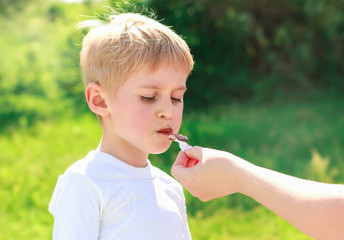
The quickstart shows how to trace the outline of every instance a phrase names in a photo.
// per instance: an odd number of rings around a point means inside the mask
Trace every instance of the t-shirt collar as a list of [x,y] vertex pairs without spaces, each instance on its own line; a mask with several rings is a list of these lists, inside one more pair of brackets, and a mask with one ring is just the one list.
[[147,158],[147,166],[145,167],[135,167],[126,163],[111,155],[100,151],[97,149],[98,150],[91,151],[87,156],[87,158],[90,158],[97,161],[101,161],[106,164],[110,167],[116,168],[116,169],[136,177],[141,178],[147,179],[155,177],[153,169],[151,164],[149,160]]

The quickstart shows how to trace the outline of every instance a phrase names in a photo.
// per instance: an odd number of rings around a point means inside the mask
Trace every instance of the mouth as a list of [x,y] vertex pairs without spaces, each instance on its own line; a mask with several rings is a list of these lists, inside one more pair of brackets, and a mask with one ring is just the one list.
[[157,131],[157,133],[162,134],[167,136],[171,135],[173,131],[172,132],[172,128],[163,128],[165,129],[161,129]]

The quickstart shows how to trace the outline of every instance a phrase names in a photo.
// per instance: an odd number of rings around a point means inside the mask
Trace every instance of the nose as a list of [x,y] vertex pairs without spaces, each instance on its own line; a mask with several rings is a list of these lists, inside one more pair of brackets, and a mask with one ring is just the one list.
[[157,117],[161,119],[171,119],[174,115],[174,107],[172,102],[170,98],[166,99],[161,99],[160,103],[157,109]]

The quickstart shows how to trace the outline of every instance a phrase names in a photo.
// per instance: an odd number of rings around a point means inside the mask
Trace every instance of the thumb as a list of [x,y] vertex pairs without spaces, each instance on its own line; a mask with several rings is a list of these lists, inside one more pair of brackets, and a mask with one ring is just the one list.
[[177,179],[180,181],[182,181],[187,178],[191,171],[192,171],[192,167],[193,167],[198,164],[199,160],[200,162],[202,158],[202,148],[196,146],[189,149],[187,149],[183,152],[184,151],[180,151],[173,165],[171,170],[171,174]]
[[[194,162],[195,164],[193,166],[196,165],[200,160],[201,162],[202,156],[202,148],[198,146],[194,146],[194,147],[187,149],[185,151],[186,156],[189,158],[189,162]],[[188,166],[187,164],[187,167],[192,167],[192,166]]]
[[184,153],[186,152],[180,151],[178,154],[176,159],[173,165],[174,166],[180,166],[185,168],[187,165],[188,160],[189,160],[187,155]]

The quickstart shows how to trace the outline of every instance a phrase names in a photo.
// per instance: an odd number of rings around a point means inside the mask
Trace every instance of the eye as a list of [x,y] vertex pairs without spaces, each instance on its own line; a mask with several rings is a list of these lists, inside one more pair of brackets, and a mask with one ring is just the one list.
[[175,102],[181,103],[182,101],[182,99],[178,98],[171,97],[171,99],[174,103]]
[[157,99],[156,98],[155,96],[152,97],[140,96],[141,100],[145,102],[152,102]]

